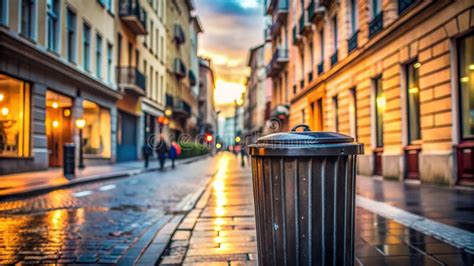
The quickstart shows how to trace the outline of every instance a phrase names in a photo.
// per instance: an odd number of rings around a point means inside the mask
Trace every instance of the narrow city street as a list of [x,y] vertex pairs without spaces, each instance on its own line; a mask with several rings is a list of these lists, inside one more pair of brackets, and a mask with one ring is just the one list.
[[0,264],[29,263],[117,263],[122,255],[134,244],[141,235],[188,195],[198,190],[215,171],[215,157],[209,157],[187,164],[179,164],[176,169],[167,168],[164,172],[157,171],[125,178],[79,186],[69,189],[58,190],[39,196],[17,200],[0,202]]

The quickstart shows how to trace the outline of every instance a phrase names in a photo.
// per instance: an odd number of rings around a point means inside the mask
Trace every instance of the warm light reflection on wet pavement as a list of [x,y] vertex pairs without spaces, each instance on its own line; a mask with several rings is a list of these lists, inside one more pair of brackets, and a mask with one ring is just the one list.
[[149,173],[125,179],[120,179],[62,190],[54,191],[44,195],[25,199],[0,202],[0,264],[27,263],[31,264],[48,263],[116,263],[124,252],[155,222],[168,210],[173,207],[189,193],[194,192],[206,177],[215,172],[214,159],[207,159],[196,164],[181,165],[175,170],[162,173]]

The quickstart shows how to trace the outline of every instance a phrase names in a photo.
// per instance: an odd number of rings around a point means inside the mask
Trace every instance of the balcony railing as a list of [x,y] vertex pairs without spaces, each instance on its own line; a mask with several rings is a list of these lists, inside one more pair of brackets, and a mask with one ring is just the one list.
[[119,15],[124,24],[134,33],[138,35],[143,35],[147,34],[147,15],[143,8],[139,4],[139,0],[121,0],[119,8]]
[[179,24],[175,24],[174,27],[174,37],[175,41],[179,44],[183,44],[184,43],[186,39],[185,34],[181,25]]
[[313,0],[311,0],[310,4],[309,4],[307,9],[308,15],[308,20],[311,22],[316,23],[319,19],[323,19],[325,10],[326,10],[324,6],[317,5],[315,1]]
[[318,71],[318,75],[319,75],[324,72],[324,63],[322,60],[318,65],[317,69]]
[[380,12],[376,17],[372,19],[372,20],[369,24],[369,38],[371,38],[381,31],[383,28],[383,12]]
[[288,49],[279,48],[275,50],[275,51],[269,65],[267,67],[267,75],[272,77],[279,73],[282,69],[285,64],[288,63],[289,58],[288,57]]
[[174,71],[175,75],[179,78],[183,78],[185,77],[187,73],[187,69],[183,62],[180,58],[175,58],[174,63]]
[[348,52],[350,53],[358,47],[358,31],[355,31],[352,36],[348,39]]
[[337,49],[331,57],[331,66],[334,66],[338,61],[338,51]]
[[166,94],[166,106],[173,107],[174,105],[174,97],[172,95],[168,94]]
[[398,13],[399,15],[402,14],[413,6],[414,6],[415,3],[419,2],[419,0],[398,0]]
[[298,32],[298,29],[296,24],[293,28],[292,32],[293,38],[293,45],[297,45],[302,39]]
[[125,90],[129,90],[140,95],[145,95],[146,89],[146,78],[144,74],[134,67],[116,67],[117,75],[117,82],[119,86]]
[[299,20],[299,33],[302,35],[311,31],[311,24],[308,22],[307,17],[304,11],[303,12]]
[[271,26],[271,35],[274,36],[278,33],[282,25],[285,24],[286,19],[288,14],[288,0],[278,0],[278,5],[273,12],[273,23]]
[[173,109],[172,110],[173,116],[179,118],[185,118],[190,116],[192,111],[192,109],[190,105],[179,97],[168,94],[166,94],[166,106]]

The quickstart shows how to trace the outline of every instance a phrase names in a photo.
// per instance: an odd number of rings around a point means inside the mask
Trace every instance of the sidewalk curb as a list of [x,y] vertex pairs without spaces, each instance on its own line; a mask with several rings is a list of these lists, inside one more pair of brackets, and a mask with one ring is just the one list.
[[[108,174],[104,174],[94,175],[69,181],[69,182],[64,184],[50,185],[40,185],[27,190],[16,192],[6,195],[0,195],[0,201],[14,200],[26,197],[35,196],[47,193],[56,190],[63,189],[85,184],[108,180],[113,179],[124,178],[146,173],[158,171],[160,167],[152,167],[148,168],[139,168],[130,170],[126,170]],[[211,155],[205,155],[193,158],[189,158],[189,161],[177,161],[181,164],[187,164],[195,162],[206,158]]]
[[169,212],[164,215],[170,217],[165,224],[156,230],[153,238],[149,240],[138,256],[137,256],[132,260],[124,260],[122,265],[153,265],[157,264],[165,251],[168,247],[171,241],[173,236],[185,218],[206,196],[209,189],[212,181],[217,172],[217,171],[209,177],[205,179],[200,186],[197,191],[189,194],[185,197]]

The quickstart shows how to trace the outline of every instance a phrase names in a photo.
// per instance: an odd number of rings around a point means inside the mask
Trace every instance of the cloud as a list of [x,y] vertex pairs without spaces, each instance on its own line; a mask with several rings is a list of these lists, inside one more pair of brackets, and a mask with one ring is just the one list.
[[[216,72],[216,78],[224,82],[244,84],[243,83],[247,74],[247,59],[249,48],[262,43],[264,38],[263,33],[264,22],[263,9],[263,0],[196,0],[197,13],[200,17],[204,28],[204,32],[200,37],[200,44],[199,55],[211,58]],[[221,86],[216,89],[216,95],[221,95],[217,100],[217,104],[233,102],[231,98],[238,94],[229,93],[225,94],[221,90],[233,91],[235,87],[231,86]],[[226,101],[225,97],[229,97]]]

